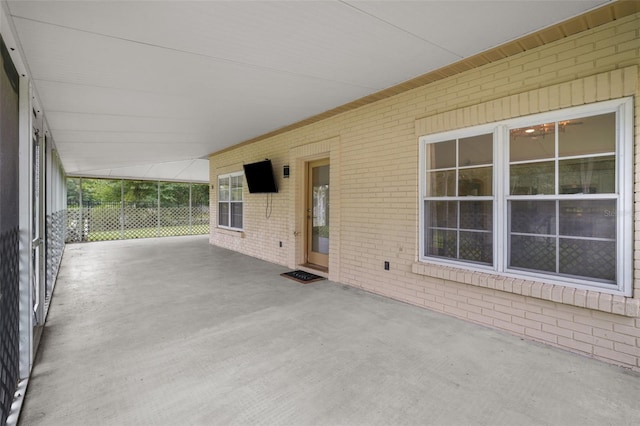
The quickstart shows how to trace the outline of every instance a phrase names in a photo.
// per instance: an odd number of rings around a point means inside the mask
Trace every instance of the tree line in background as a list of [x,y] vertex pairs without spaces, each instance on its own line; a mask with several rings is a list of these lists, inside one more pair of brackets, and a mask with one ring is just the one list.
[[160,198],[160,205],[167,207],[189,206],[191,189],[191,202],[193,206],[209,205],[209,188],[207,184],[195,184],[176,182],[166,182],[112,179],[76,178],[67,178],[67,207],[79,206],[81,196],[83,205],[100,205],[106,203],[121,203],[119,202],[154,205],[158,203],[158,194]]

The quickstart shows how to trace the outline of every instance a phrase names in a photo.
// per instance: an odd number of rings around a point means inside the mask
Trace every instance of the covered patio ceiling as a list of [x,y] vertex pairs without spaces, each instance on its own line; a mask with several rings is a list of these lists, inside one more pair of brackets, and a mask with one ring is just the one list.
[[8,1],[1,0],[17,38],[4,41],[25,59],[16,61],[20,73],[30,76],[64,167],[69,175],[200,181],[208,181],[207,155],[349,104],[581,14],[609,2],[602,0],[560,1]]

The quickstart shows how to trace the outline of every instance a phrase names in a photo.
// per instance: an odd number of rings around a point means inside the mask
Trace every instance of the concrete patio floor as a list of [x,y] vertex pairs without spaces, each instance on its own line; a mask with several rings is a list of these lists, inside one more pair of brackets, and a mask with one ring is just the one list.
[[631,425],[640,423],[640,374],[469,323],[327,281],[303,285],[279,276],[286,268],[208,245],[208,236],[198,236],[67,245],[47,323],[22,412],[20,425],[525,425]]

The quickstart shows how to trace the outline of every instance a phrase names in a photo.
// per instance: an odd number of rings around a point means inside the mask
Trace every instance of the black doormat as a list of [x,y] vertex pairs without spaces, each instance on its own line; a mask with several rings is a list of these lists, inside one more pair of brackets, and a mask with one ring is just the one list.
[[282,276],[296,281],[302,283],[306,284],[325,279],[325,278],[305,271],[299,270],[295,270],[293,271],[280,274]]

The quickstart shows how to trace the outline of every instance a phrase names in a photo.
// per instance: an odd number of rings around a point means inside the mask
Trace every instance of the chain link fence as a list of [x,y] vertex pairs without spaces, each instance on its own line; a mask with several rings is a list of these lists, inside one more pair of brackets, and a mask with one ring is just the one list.
[[[66,242],[94,241],[204,234],[209,234],[209,187],[205,184],[95,179],[68,178],[67,225]],[[112,198],[120,198],[116,202]]]

